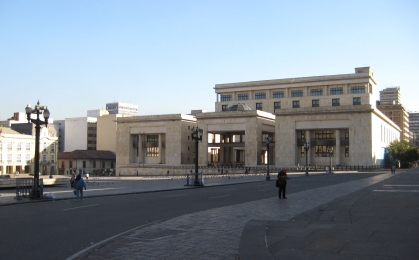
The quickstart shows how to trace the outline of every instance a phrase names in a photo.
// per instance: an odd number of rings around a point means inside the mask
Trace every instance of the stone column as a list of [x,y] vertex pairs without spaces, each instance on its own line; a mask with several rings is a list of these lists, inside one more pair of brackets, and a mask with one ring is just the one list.
[[312,148],[310,140],[310,130],[306,130],[305,133],[306,141],[310,143],[310,148],[307,152],[306,157],[307,155],[307,162],[309,166],[311,164],[311,160]]
[[340,165],[340,156],[341,152],[340,137],[340,130],[339,129],[335,130],[335,132],[336,144],[334,156],[335,165]]
[[162,135],[160,134],[158,136],[158,141],[159,139],[158,143],[159,153],[158,163],[161,164],[162,162]]

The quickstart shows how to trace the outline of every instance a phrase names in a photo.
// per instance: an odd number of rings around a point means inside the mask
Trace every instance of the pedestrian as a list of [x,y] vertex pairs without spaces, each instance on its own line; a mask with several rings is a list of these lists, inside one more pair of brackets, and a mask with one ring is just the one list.
[[85,175],[86,179],[86,183],[88,181],[89,177],[89,173],[88,171]]
[[75,180],[76,176],[75,175],[73,171],[72,176],[70,180],[71,188],[74,189],[75,189]]
[[75,180],[76,196],[76,200],[79,201],[79,196],[80,198],[80,200],[84,200],[83,195],[83,187],[85,191],[86,189],[86,185],[82,177],[81,178],[81,174],[78,174]]
[[286,170],[284,167],[278,174],[276,182],[276,186],[279,188],[279,192],[278,193],[279,199],[281,199],[281,193],[282,195],[282,199],[287,199],[286,194],[286,188],[287,182],[286,180],[288,179],[287,175]]

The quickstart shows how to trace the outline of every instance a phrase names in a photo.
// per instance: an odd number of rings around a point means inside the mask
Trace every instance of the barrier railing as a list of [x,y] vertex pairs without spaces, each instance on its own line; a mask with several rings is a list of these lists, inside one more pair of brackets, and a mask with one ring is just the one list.
[[[16,195],[15,199],[17,200],[21,200],[22,198],[23,197],[34,198],[33,191],[34,178],[17,178],[16,181]],[[43,198],[43,179],[39,179],[39,186],[38,184],[39,190],[39,194],[40,198]]]

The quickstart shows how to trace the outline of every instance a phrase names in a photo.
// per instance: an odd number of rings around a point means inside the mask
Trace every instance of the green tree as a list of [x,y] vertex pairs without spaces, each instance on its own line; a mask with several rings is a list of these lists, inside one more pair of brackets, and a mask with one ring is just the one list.
[[390,152],[391,157],[396,160],[399,160],[403,166],[407,167],[409,163],[419,159],[419,153],[418,149],[414,144],[404,140],[400,141],[398,140],[394,140],[396,141],[391,142],[387,148]]

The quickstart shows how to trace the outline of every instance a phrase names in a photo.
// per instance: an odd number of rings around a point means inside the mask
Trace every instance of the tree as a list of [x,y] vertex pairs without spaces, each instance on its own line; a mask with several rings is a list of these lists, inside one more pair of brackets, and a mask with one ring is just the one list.
[[409,163],[419,159],[419,153],[418,149],[414,144],[404,140],[400,141],[398,140],[394,140],[396,141],[391,142],[387,148],[390,152],[390,154],[393,160],[399,160],[404,167],[408,167]]

